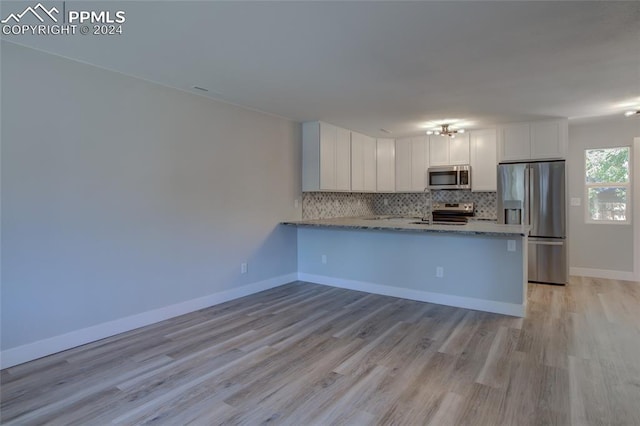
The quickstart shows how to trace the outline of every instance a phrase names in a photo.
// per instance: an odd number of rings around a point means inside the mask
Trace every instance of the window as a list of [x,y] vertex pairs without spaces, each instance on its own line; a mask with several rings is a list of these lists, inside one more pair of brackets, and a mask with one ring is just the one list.
[[586,222],[593,223],[630,223],[631,215],[630,164],[630,147],[625,147],[589,149],[585,150],[585,184],[586,214]]

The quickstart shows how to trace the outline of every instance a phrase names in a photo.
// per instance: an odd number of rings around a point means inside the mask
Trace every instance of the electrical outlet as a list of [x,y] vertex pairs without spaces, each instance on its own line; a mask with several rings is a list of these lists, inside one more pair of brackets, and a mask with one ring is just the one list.
[[241,274],[246,274],[248,270],[248,264],[245,262],[241,264],[241,266],[240,270]]
[[570,200],[570,205],[573,206],[581,206],[581,198],[577,197],[572,197]]
[[516,241],[514,240],[508,240],[507,243],[507,251],[511,252],[515,252],[516,250]]
[[324,253],[321,257],[321,260],[322,264],[327,264],[327,257]]
[[436,277],[439,278],[443,278],[444,274],[444,268],[442,266],[438,266],[437,268],[436,266]]
[[298,200],[297,197],[294,201],[294,208],[297,209],[299,208],[300,204],[299,198]]

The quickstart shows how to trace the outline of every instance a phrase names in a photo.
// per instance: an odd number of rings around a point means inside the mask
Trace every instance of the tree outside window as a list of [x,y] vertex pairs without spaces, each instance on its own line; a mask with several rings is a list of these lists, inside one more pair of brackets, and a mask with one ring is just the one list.
[[586,221],[590,223],[630,223],[631,214],[630,209],[631,204],[630,195],[630,169],[629,165],[630,151],[629,147],[589,149],[585,150],[585,196],[587,200],[586,211]]

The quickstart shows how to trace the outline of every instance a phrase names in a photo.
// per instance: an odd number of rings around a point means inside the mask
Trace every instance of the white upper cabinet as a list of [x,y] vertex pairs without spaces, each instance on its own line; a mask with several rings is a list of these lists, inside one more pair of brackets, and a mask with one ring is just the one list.
[[303,127],[303,178],[302,187],[303,191],[351,191],[351,132],[326,123],[318,122],[304,122]]
[[556,120],[552,121],[536,122],[531,123],[531,159],[544,159],[565,158],[567,154],[568,142],[568,120]]
[[421,136],[412,138],[412,163],[411,186],[411,190],[422,192],[427,187],[426,179],[429,162],[429,151],[428,146],[429,144],[427,136]]
[[395,164],[396,172],[396,177],[395,188],[397,192],[422,192],[426,185],[426,172],[429,163],[428,159],[429,153],[427,137],[415,137],[411,138],[405,138],[396,140],[396,160]]
[[429,166],[458,165],[469,164],[469,133],[459,134],[454,138],[446,136],[436,135],[429,137]]
[[462,165],[469,164],[470,158],[470,139],[468,133],[455,135],[455,138],[449,138],[449,165]]
[[364,187],[364,173],[363,152],[364,148],[363,143],[363,139],[359,133],[352,132],[351,149],[351,185],[352,191],[362,191]]
[[366,142],[364,145],[364,190],[367,191],[375,192],[377,188],[377,171],[376,142],[375,138],[367,137]]
[[[472,191],[496,191],[496,166],[498,154],[510,153],[509,160],[528,159],[532,151],[541,158],[556,158],[558,150],[563,147],[561,141],[566,140],[567,131],[560,121],[551,122],[525,123],[503,126],[497,131],[492,129],[467,132],[452,138],[445,136],[422,136],[397,139],[378,139],[322,122],[303,122],[303,191],[402,192],[423,192],[426,186],[426,171],[431,166],[472,164]],[[526,150],[516,143],[525,140]],[[536,141],[536,149],[531,148]]]
[[566,119],[556,120],[509,124],[500,127],[498,132],[499,144],[499,161],[511,161],[549,159],[561,159],[566,157],[568,138],[568,122]]
[[449,142],[450,138],[446,136],[429,136],[429,165],[434,166],[449,165]]
[[497,134],[495,129],[489,129],[485,130],[474,130],[469,133],[470,141],[470,149],[471,181],[472,191],[497,191]]
[[395,141],[392,139],[377,139],[377,192],[395,192]]
[[319,184],[315,186],[312,190],[319,190],[336,189],[336,163],[335,159],[336,155],[337,133],[337,127],[327,124],[321,123],[318,127],[319,144],[317,148],[320,152],[319,165]]
[[351,190],[355,192],[376,192],[376,139],[354,132],[351,132]]
[[397,139],[395,145],[395,187],[396,191],[410,191],[411,187],[411,175],[412,155],[411,138],[404,138],[400,139]]
[[336,182],[335,189],[339,191],[347,191],[351,190],[351,131],[337,127],[336,154],[335,164]]
[[529,160],[531,155],[530,148],[531,144],[530,133],[530,127],[529,123],[516,123],[502,126],[499,130],[500,161]]

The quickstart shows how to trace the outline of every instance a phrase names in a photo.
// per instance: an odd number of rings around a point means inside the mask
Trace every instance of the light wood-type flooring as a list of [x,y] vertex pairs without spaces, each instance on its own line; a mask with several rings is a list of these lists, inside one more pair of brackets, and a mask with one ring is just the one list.
[[640,283],[572,277],[568,286],[529,285],[528,315],[523,319],[394,298],[305,283],[295,283],[239,299],[1,371],[1,421],[8,424],[106,425],[121,424],[215,425],[219,424],[356,425],[378,424],[435,425],[640,425]]

